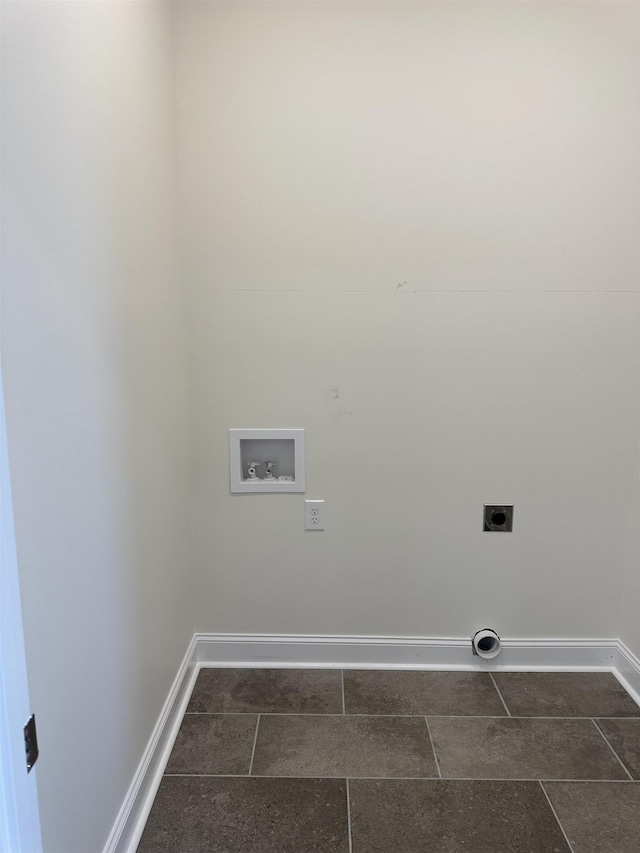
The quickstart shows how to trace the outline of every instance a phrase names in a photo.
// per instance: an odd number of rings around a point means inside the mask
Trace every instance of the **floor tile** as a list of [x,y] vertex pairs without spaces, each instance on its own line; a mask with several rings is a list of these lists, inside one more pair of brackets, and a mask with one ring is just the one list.
[[630,697],[611,673],[559,673],[534,672],[530,673],[495,673],[494,678],[512,715],[520,716],[640,717],[640,708]]
[[200,671],[187,711],[189,712],[342,713],[342,691],[341,674],[339,670],[255,669],[215,669],[205,668]]
[[575,853],[637,853],[640,848],[640,783],[636,783],[550,782],[544,786]]
[[165,777],[161,784],[138,849],[138,853],[247,853],[349,853],[345,780],[224,778],[202,777]]
[[597,723],[607,739],[627,768],[634,779],[640,780],[640,720],[630,719],[598,719]]
[[184,717],[166,769],[165,773],[208,774],[248,774],[250,765],[257,723],[257,715],[234,715],[192,714]]
[[437,777],[438,773],[425,720],[420,717],[270,716],[262,716],[260,721],[253,765],[254,775],[297,776],[380,776]]
[[538,782],[509,782],[374,780],[355,780],[349,782],[353,853],[423,853],[463,853],[569,853],[569,848]]
[[488,673],[461,672],[383,671],[344,671],[344,683],[346,712],[352,714],[388,714],[506,716],[506,711]]
[[437,717],[428,720],[441,772],[444,778],[491,779],[557,779],[604,780],[629,778],[592,720],[579,720],[451,718]]

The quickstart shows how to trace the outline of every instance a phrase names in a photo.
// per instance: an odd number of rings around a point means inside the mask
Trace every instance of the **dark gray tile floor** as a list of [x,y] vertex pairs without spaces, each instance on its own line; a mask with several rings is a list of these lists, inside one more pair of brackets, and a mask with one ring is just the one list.
[[516,673],[238,669],[204,669],[200,672],[137,853],[375,853],[461,853],[625,853],[640,850],[640,709],[609,673]]
[[640,719],[598,719],[596,722],[603,734],[615,751],[620,757],[634,780],[640,780]]

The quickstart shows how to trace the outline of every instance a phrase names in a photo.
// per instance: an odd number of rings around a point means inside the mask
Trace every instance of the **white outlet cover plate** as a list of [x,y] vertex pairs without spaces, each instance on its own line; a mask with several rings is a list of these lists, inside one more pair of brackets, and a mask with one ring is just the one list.
[[325,519],[324,514],[324,500],[305,500],[305,530],[324,530]]
[[[235,493],[305,493],[305,429],[239,429],[233,428],[229,430],[230,464],[230,492]],[[254,481],[248,481],[243,476],[241,445],[242,440],[259,441],[277,441],[288,440],[294,442],[294,481],[278,481],[266,482],[262,479]]]

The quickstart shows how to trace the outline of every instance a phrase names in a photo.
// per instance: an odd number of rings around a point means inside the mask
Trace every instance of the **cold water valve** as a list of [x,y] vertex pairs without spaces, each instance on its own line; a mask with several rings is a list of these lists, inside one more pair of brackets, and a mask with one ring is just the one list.
[[261,465],[261,462],[251,461],[250,460],[248,470],[248,480],[258,481],[260,478],[257,477],[256,468]]

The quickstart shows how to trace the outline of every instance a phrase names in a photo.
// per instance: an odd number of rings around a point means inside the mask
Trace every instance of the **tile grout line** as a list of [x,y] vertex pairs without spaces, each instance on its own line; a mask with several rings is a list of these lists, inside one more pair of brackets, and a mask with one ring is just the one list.
[[[592,783],[631,786],[640,787],[640,781],[626,779],[604,779],[590,778],[586,779],[561,777],[549,779],[544,779],[528,777],[466,777],[446,776],[441,779],[435,776],[355,776],[351,775],[350,780],[389,781],[410,781],[433,782],[447,781],[464,782],[516,782],[539,783],[545,782],[574,783]],[[304,776],[284,775],[277,776],[265,774],[250,774],[174,773],[168,773],[164,776],[175,778],[197,778],[288,779],[308,780],[313,779],[343,780],[347,777],[343,775],[333,776],[318,776],[317,774]]]
[[252,771],[254,760],[257,742],[260,720],[261,715],[258,714],[256,726],[256,729],[251,757],[249,771],[248,775],[250,776],[252,775]]
[[[573,783],[601,783],[630,785],[630,780],[626,779],[609,779],[587,778],[565,777],[548,778],[532,777],[465,777],[447,776],[442,778],[445,781],[479,781],[502,782],[530,782],[535,783],[550,782]],[[633,784],[638,784],[634,781]]]
[[436,751],[433,739],[431,733],[427,717],[425,716],[424,718],[432,750],[439,778],[442,779],[442,775],[439,762]]
[[633,777],[624,763],[616,751],[613,746],[609,741],[605,734],[599,726],[596,719],[592,717],[592,721],[596,728],[607,744],[609,748],[618,761],[621,766],[624,770],[631,781],[636,781]]
[[[222,293],[256,293],[260,294],[283,293],[297,293],[336,297],[346,293],[351,294],[370,294],[394,296],[399,292],[395,289],[345,289],[339,290],[320,287],[313,287],[309,288],[301,287],[259,289],[254,287],[233,288],[229,287],[211,287],[200,285],[183,285],[184,290],[215,294]],[[449,289],[435,289],[403,288],[404,294],[421,295],[429,295],[434,294],[447,295],[495,293],[506,294],[543,294],[547,295],[564,294],[572,295],[577,294],[625,294],[638,295],[638,289],[616,289],[608,290],[578,289],[548,289],[544,290],[524,289],[513,290],[504,288],[496,289],[459,288]],[[217,668],[210,664],[207,668]]]
[[[259,712],[254,710],[249,712],[187,712],[184,716],[254,716],[258,714],[262,716],[304,716],[343,717],[386,718],[390,717],[409,718],[420,718],[426,716],[436,719],[492,719],[503,720],[507,719],[504,715],[440,714],[393,714],[339,713],[305,712],[290,711],[276,712]],[[513,715],[509,714],[510,719],[549,720],[594,720],[592,716],[580,716],[576,715],[566,716],[532,715]],[[640,720],[640,717],[600,717],[596,719],[617,720]]]
[[574,850],[574,846],[571,843],[566,833],[553,804],[545,788],[542,781],[539,781],[539,784],[555,818],[565,840],[568,846],[568,850],[570,851]]
[[344,686],[344,670],[341,670],[341,677],[342,699],[342,715],[346,715],[345,691]]
[[493,684],[498,694],[507,713],[508,717],[513,717],[496,682],[494,676],[492,672],[489,673]]
[[348,835],[349,853],[352,853],[352,845],[351,822],[350,797],[349,779],[347,776],[346,781],[346,794],[347,806],[348,828]]

